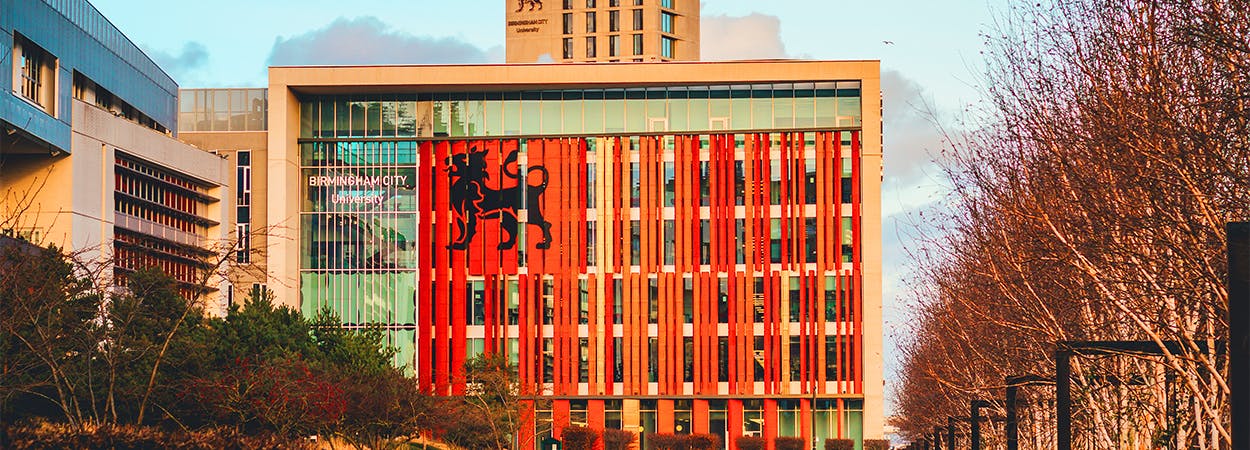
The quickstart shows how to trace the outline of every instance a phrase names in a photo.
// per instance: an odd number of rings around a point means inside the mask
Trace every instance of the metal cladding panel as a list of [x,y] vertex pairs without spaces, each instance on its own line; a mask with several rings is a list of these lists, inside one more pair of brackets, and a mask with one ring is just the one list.
[[[177,83],[85,0],[65,0],[51,4],[41,1],[0,2],[0,27],[8,41],[2,45],[11,50],[13,33],[18,33],[45,50],[57,59],[57,93],[55,118],[50,117],[16,97],[0,100],[0,119],[66,152],[70,150],[69,144],[73,93],[73,72],[79,72],[170,130],[176,130],[177,102]],[[13,97],[12,78],[0,76],[1,95]],[[11,52],[4,52],[0,66],[12,67]]]
[[[421,314],[421,345],[434,346],[433,361],[419,361],[416,368],[427,388],[447,394],[463,390],[463,364],[476,349],[516,351],[521,378],[538,390],[560,396],[627,394],[668,396],[852,394],[861,390],[859,337],[858,250],[844,263],[841,239],[844,212],[851,212],[852,239],[858,239],[858,189],[851,205],[824,204],[841,196],[841,137],[833,131],[804,137],[803,133],[693,136],[645,136],[598,140],[599,147],[582,138],[439,141],[423,145],[419,193],[421,252],[419,306],[433,311]],[[858,161],[858,137],[849,132],[852,162]],[[466,344],[470,338],[490,341],[476,347]]]

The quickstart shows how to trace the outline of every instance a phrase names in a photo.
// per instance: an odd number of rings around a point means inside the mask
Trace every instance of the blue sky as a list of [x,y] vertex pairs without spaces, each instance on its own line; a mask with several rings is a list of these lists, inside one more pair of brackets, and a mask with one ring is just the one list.
[[[756,57],[827,59],[881,59],[885,130],[885,174],[882,197],[885,270],[884,291],[886,347],[887,413],[892,410],[889,399],[894,370],[898,369],[896,345],[910,299],[904,284],[909,265],[905,252],[917,212],[943,197],[944,187],[931,156],[942,149],[937,123],[947,126],[978,98],[975,81],[982,69],[980,33],[991,26],[995,5],[991,0],[766,1],[718,0],[703,2],[703,56],[724,59]],[[354,0],[350,2],[323,0],[220,0],[199,2],[138,0],[92,0],[99,10],[163,66],[184,87],[265,86],[267,64],[503,62],[504,1]],[[731,29],[733,33],[708,32]]]

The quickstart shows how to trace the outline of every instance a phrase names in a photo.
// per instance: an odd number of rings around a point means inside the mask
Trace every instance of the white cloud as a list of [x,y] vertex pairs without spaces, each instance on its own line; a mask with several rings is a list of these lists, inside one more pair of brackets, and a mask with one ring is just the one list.
[[705,15],[700,18],[701,59],[710,61],[721,60],[765,59],[788,58],[780,34],[780,19],[776,16],[756,13],[745,16],[713,15]]
[[503,53],[501,45],[483,49],[457,38],[419,36],[395,29],[376,17],[367,16],[352,19],[340,18],[323,28],[288,38],[279,37],[275,39],[268,61],[268,65],[358,65],[381,64],[452,64],[503,63]]
[[944,137],[939,126],[942,116],[933,106],[933,102],[920,85],[896,71],[886,70],[881,75],[884,134],[883,139],[886,189],[907,187],[925,183],[940,175],[935,163],[943,148]]
[[200,81],[198,76],[207,66],[209,54],[206,47],[199,42],[191,41],[185,44],[180,52],[172,52],[141,46],[142,50],[167,73],[180,84]]

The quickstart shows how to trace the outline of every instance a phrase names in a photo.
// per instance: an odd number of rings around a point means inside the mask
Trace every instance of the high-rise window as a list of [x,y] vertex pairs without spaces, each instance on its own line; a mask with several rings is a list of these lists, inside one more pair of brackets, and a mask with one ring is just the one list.
[[643,30],[643,9],[633,9],[633,30]]
[[18,94],[22,97],[34,103],[49,114],[55,114],[54,101],[56,96],[53,90],[55,86],[55,74],[56,58],[22,36],[15,33],[13,53],[15,69],[13,73],[13,83]]
[[661,15],[661,31],[667,33],[673,33],[674,27],[675,15],[664,11]]
[[643,0],[634,0],[633,4],[635,5],[633,6],[642,6],[643,4]]
[[609,13],[609,32],[616,32],[620,30],[619,16],[620,10],[610,10]]
[[609,35],[609,56],[614,57],[619,55],[619,40],[620,40],[618,35]]
[[609,0],[609,7],[619,7],[620,5],[620,0]]
[[596,1],[594,0],[586,0],[586,8],[595,8],[596,6]]
[[568,10],[572,9],[573,1],[574,0],[564,0],[563,3],[563,9]]
[[633,34],[633,55],[642,55],[644,50],[643,43],[643,34]]
[[563,59],[573,59],[573,42],[572,38],[563,38]]
[[596,52],[597,44],[595,36],[586,36],[586,58],[596,58]]
[[250,263],[250,206],[252,180],[251,171],[250,151],[237,151],[236,156],[236,222],[237,240],[236,261],[240,263]]
[[596,25],[597,21],[596,12],[592,11],[586,13],[586,33],[592,33],[596,32]]
[[562,17],[563,24],[563,34],[573,34],[573,13],[564,13]]
[[673,0],[661,0],[661,7],[668,9],[673,9]]
[[670,37],[665,36],[661,38],[661,43],[662,57],[667,58],[674,58],[674,52],[675,40]]

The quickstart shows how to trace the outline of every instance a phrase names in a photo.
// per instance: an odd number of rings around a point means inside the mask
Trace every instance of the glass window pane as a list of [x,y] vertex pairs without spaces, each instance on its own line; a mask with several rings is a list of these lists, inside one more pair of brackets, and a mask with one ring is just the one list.
[[815,112],[814,89],[814,83],[800,83],[795,85],[794,96],[794,116],[795,120],[794,125],[797,128],[810,128],[815,126]]
[[752,115],[751,123],[753,128],[762,129],[773,128],[772,94],[770,85],[754,85],[752,91],[752,97],[751,101]]
[[599,133],[604,132],[604,108],[603,91],[596,90],[584,91],[583,116],[584,124],[582,129],[584,133]]
[[583,132],[583,127],[582,123],[583,117],[583,103],[581,91],[567,91],[563,93],[563,101],[562,122],[563,120],[562,132],[566,134],[578,134]]
[[624,90],[618,89],[604,91],[605,99],[605,116],[604,131],[610,133],[624,132],[625,128],[625,105],[624,100],[625,94]]
[[642,132],[647,130],[646,115],[646,102],[645,97],[646,91],[642,88],[632,88],[625,91],[626,99],[626,107],[625,114],[626,122],[625,127],[628,132]]
[[833,127],[837,126],[836,113],[836,92],[834,83],[829,82],[827,83],[816,83],[814,87],[815,99],[815,127]]

